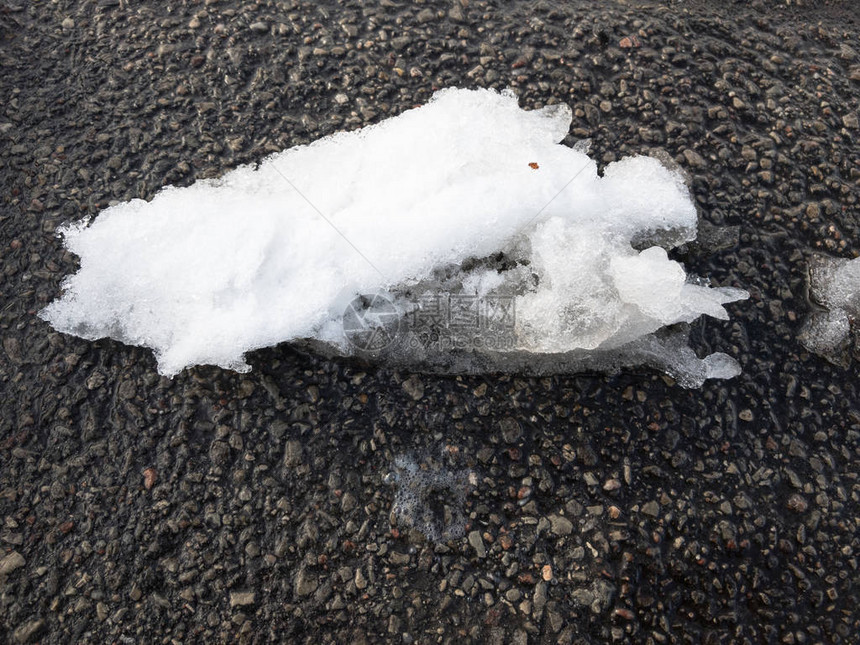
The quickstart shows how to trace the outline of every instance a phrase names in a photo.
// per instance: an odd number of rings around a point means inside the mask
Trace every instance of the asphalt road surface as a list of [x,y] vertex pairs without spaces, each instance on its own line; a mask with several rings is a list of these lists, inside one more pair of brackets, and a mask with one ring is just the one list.
[[[20,643],[859,643],[860,402],[856,359],[841,368],[805,351],[796,336],[811,306],[806,293],[806,262],[814,252],[850,259],[860,254],[860,124],[860,29],[855,4],[632,2],[354,2],[272,1],[2,0],[0,9],[0,641]],[[169,380],[158,375],[151,352],[106,340],[90,342],[57,333],[36,316],[78,266],[54,234],[57,225],[95,214],[114,201],[152,197],[163,184],[186,185],[324,135],[373,123],[426,101],[437,87],[513,87],[527,108],[565,101],[575,112],[567,144],[588,136],[600,165],[635,153],[668,153],[689,173],[702,220],[733,233],[728,244],[695,243],[677,254],[690,271],[751,292],[751,300],[731,305],[731,321],[696,322],[690,335],[697,352],[724,351],[741,361],[743,375],[688,391],[649,369],[537,379],[502,376],[440,377],[321,357],[284,346],[253,352],[248,375],[200,366]]]

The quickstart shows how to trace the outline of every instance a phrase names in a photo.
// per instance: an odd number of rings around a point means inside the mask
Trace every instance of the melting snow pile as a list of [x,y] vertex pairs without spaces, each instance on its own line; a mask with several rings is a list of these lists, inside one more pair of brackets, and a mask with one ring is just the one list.
[[[807,348],[836,364],[847,367],[850,361],[850,353],[852,324],[857,325],[860,320],[860,258],[850,260],[833,258],[822,255],[816,255],[811,258],[809,265],[809,276],[810,294],[813,300],[821,306],[822,310],[812,313],[800,333],[800,340]],[[856,353],[860,356],[860,334],[855,334]]]
[[646,363],[668,371],[684,385],[697,386],[707,378],[728,378],[740,372],[735,361],[722,353],[698,359],[680,333],[660,329],[707,315],[727,320],[724,304],[748,297],[735,288],[710,288],[689,276],[664,250],[696,238],[696,210],[680,175],[648,157],[632,157],[607,165],[602,177],[584,149],[560,145],[571,124],[571,110],[560,104],[533,111],[521,110],[513,93],[451,89],[438,92],[428,104],[363,130],[338,134],[270,156],[257,167],[243,166],[216,180],[202,180],[187,188],[166,187],[149,202],[134,200],[105,209],[94,221],[71,224],[60,230],[67,248],[80,258],[80,270],[64,282],[63,295],[40,314],[58,330],[91,339],[106,337],[154,349],[161,374],[173,375],[190,365],[213,364],[237,370],[247,369],[243,354],[257,348],[306,339],[340,353],[350,353],[341,318],[354,295],[384,290],[399,298],[413,290],[444,289],[450,294],[512,294],[516,317],[512,341],[506,348],[435,353],[425,347],[392,353],[391,361],[449,371],[508,370],[542,373]]

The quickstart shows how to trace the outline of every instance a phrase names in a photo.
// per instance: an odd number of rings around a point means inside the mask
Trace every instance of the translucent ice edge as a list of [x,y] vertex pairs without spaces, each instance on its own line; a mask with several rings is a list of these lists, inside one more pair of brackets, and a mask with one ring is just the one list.
[[[514,270],[464,269],[446,278],[445,289],[516,293],[516,338],[513,348],[480,354],[466,369],[552,371],[590,368],[589,353],[618,365],[642,362],[663,368],[693,387],[707,378],[727,378],[739,372],[736,362],[721,353],[700,360],[686,345],[662,340],[652,334],[663,327],[691,321],[704,314],[727,320],[724,304],[748,297],[740,288],[708,288],[689,278],[661,247],[642,245],[649,238],[669,248],[696,238],[696,210],[681,176],[650,157],[630,157],[608,165],[600,176],[584,145],[572,148],[559,144],[569,130],[572,112],[562,104],[531,111],[521,110],[513,92],[449,89],[437,92],[428,104],[358,131],[340,133],[272,155],[256,167],[242,166],[215,180],[201,180],[186,188],[166,187],[150,201],[134,200],[105,209],[95,219],[61,227],[65,247],[80,258],[80,270],[64,280],[62,296],[39,313],[58,330],[90,339],[108,337],[153,349],[160,373],[171,376],[191,365],[208,364],[246,371],[245,352],[287,341],[316,340],[343,354],[351,351],[342,327],[342,313],[355,294],[408,289],[412,285],[432,285],[441,268],[466,266],[470,260],[510,251],[519,262]],[[411,362],[443,362],[417,353]]]

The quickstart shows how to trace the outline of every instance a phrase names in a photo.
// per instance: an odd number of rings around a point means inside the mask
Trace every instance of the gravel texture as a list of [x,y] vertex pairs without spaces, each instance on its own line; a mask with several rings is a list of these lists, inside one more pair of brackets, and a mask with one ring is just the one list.
[[[858,643],[860,582],[860,406],[856,361],[844,370],[804,351],[795,338],[809,307],[805,292],[806,258],[815,251],[851,259],[860,253],[860,124],[860,26],[853,3],[668,3],[426,2],[198,1],[105,0],[38,2],[1,0],[0,16],[0,641],[16,643],[379,643]],[[751,301],[732,305],[732,322],[697,322],[691,336],[699,351],[726,351],[743,363],[743,376],[688,392],[650,371],[537,379],[502,377],[439,378],[307,355],[285,346],[254,352],[250,375],[196,367],[171,380],[158,377],[151,353],[109,341],[89,342],[57,334],[35,316],[77,264],[53,235],[57,224],[96,213],[113,201],[150,197],[165,183],[184,185],[333,132],[372,123],[427,100],[436,87],[513,87],[527,107],[566,101],[576,112],[568,143],[589,136],[601,164],[631,153],[664,151],[689,172],[703,219],[734,234],[709,236],[678,254],[692,271],[751,291]]]

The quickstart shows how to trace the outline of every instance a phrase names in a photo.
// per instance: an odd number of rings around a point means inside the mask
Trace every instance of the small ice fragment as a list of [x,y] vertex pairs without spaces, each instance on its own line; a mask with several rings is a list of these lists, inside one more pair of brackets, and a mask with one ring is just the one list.
[[704,360],[707,371],[705,377],[707,379],[730,379],[740,374],[741,370],[739,364],[731,357],[721,352],[717,352],[707,356]]
[[816,254],[809,259],[809,278],[810,296],[822,309],[811,313],[800,332],[799,339],[806,348],[835,364],[844,367],[849,366],[852,341],[852,329],[854,333],[854,344],[860,354],[860,335],[857,331],[856,327],[860,318],[860,257],[853,260],[833,258],[824,255]]
[[593,141],[589,138],[585,138],[577,141],[573,146],[573,150],[580,153],[588,155]]

